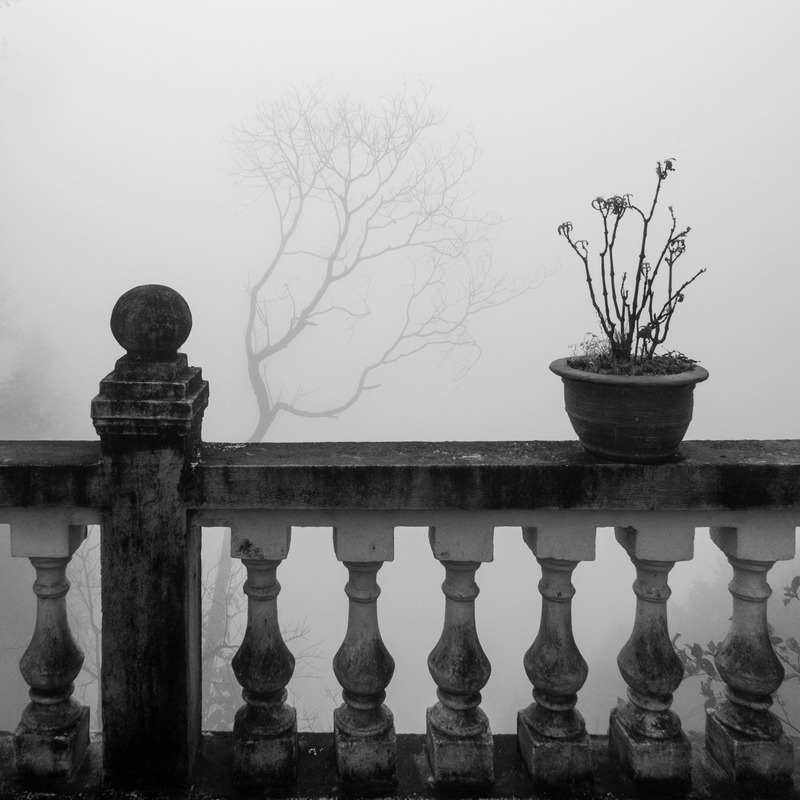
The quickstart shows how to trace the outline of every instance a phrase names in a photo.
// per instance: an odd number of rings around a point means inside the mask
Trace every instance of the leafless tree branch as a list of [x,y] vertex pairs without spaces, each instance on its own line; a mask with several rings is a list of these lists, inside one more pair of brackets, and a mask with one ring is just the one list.
[[[347,96],[326,99],[320,87],[297,89],[271,103],[258,106],[250,123],[234,131],[235,171],[242,182],[256,187],[259,197],[269,201],[274,234],[272,248],[262,269],[249,286],[249,310],[245,336],[248,373],[260,415],[250,439],[260,440],[280,412],[307,417],[335,416],[353,405],[363,392],[378,385],[371,377],[380,368],[432,346],[479,351],[467,329],[472,316],[526,292],[530,284],[516,287],[491,272],[491,241],[499,225],[495,215],[473,213],[466,185],[480,152],[472,135],[445,136],[445,114],[433,105],[425,88],[413,92],[406,87],[371,106]],[[311,328],[325,324],[341,330],[373,315],[369,276],[397,274],[399,316],[386,321],[386,344],[376,358],[370,357],[346,397],[317,408],[297,403],[308,391],[290,400],[282,398],[272,360]],[[409,268],[414,273],[411,286],[406,279]],[[352,288],[367,285],[366,294]]]

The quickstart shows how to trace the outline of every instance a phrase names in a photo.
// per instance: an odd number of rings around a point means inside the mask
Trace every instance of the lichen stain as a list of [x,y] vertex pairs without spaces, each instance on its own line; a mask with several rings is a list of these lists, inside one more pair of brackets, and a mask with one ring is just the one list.
[[260,559],[264,557],[260,548],[249,539],[245,538],[239,543],[237,549],[239,558],[255,559]]

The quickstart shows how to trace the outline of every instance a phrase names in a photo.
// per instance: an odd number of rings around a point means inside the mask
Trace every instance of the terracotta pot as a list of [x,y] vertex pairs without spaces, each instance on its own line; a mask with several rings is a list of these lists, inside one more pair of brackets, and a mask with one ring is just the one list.
[[566,357],[555,361],[550,366],[551,371],[560,376],[564,384],[565,406],[573,427],[585,449],[594,455],[609,460],[636,463],[655,463],[665,461],[675,455],[692,418],[694,385],[709,378],[707,370],[696,365],[686,372],[670,375],[621,376],[592,373],[569,367]]

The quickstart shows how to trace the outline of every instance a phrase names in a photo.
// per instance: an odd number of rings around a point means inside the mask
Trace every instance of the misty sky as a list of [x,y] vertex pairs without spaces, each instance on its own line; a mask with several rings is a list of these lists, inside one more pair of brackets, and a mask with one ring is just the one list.
[[[434,354],[383,375],[384,386],[339,420],[281,420],[269,433],[273,439],[573,439],[563,408],[561,383],[546,367],[596,326],[579,264],[555,230],[568,218],[594,243],[599,233],[589,203],[594,196],[629,193],[642,200],[652,191],[656,160],[675,156],[678,166],[664,190],[682,225],[692,225],[683,270],[707,269],[676,314],[669,345],[700,361],[712,375],[698,390],[690,438],[798,438],[800,269],[796,228],[800,213],[797,137],[800,5],[791,1],[563,2],[269,2],[174,0],[17,0],[0,5],[0,277],[18,336],[13,348],[37,332],[46,338],[48,374],[59,388],[63,418],[58,436],[94,439],[88,402],[121,353],[107,327],[116,297],[139,283],[165,283],[180,291],[192,307],[195,327],[184,349],[212,385],[204,432],[207,439],[239,441],[250,433],[254,411],[247,386],[243,350],[247,279],[261,268],[271,233],[263,206],[231,175],[230,129],[249,120],[254,106],[294,87],[324,81],[331,96],[343,91],[369,100],[423,80],[449,114],[450,130],[472,128],[483,152],[472,183],[479,204],[505,219],[493,249],[496,268],[524,279],[552,272],[538,288],[474,326],[484,357],[456,387]],[[441,567],[431,559],[412,575],[433,588],[430,602],[440,604]],[[341,641],[344,570],[336,566],[337,624],[330,639]],[[520,678],[520,656],[534,636],[497,630],[520,641],[510,669]],[[379,576],[386,593],[407,591],[409,575],[393,584],[389,565]],[[576,604],[597,602],[589,587],[580,588]],[[587,614],[577,629],[585,634],[594,624]],[[13,351],[0,357],[0,368],[8,368]],[[536,589],[531,556],[530,602]],[[632,614],[632,594],[619,600]],[[387,622],[388,638],[403,621]]]
[[196,327],[184,350],[210,381],[213,394],[204,429],[208,438],[237,440],[249,434],[251,414],[242,347],[247,279],[262,265],[270,232],[267,212],[231,174],[230,127],[247,121],[254,106],[297,86],[326,81],[330,95],[344,91],[370,99],[424,79],[457,130],[472,126],[484,154],[473,179],[477,202],[505,218],[493,255],[497,270],[524,277],[559,270],[528,296],[479,322],[475,330],[483,349],[482,361],[456,390],[435,355],[384,375],[385,392],[374,392],[351,414],[335,421],[284,420],[270,434],[276,438],[571,438],[562,408],[560,383],[546,366],[596,327],[578,264],[555,229],[569,218],[594,242],[598,232],[588,203],[596,195],[629,192],[642,199],[651,191],[655,161],[673,155],[679,168],[666,186],[665,201],[674,205],[680,223],[693,226],[683,269],[708,268],[676,315],[670,345],[703,362],[712,378],[699,389],[691,438],[796,438],[797,369],[786,353],[797,339],[800,280],[793,226],[800,210],[796,146],[799,9],[795,3],[505,2],[491,12],[482,3],[138,2],[18,0],[0,9],[0,263],[6,292],[17,309],[15,328],[44,328],[56,355],[52,368],[64,382],[72,405],[65,435],[93,437],[87,403],[120,351],[106,327],[115,298],[133,285],[152,281],[172,285],[190,301]]

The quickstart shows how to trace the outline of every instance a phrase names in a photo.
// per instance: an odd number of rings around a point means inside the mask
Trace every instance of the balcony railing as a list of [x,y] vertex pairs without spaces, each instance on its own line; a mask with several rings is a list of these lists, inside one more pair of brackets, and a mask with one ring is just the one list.
[[[100,442],[0,442],[0,521],[11,525],[11,555],[30,559],[36,571],[37,624],[20,666],[31,699],[15,732],[0,740],[0,793],[40,787],[71,793],[100,791],[100,786],[154,789],[202,784],[213,795],[432,794],[532,795],[540,786],[592,784],[623,796],[657,784],[694,795],[772,790],[796,792],[795,747],[769,709],[784,672],[770,641],[767,618],[768,572],[776,561],[794,557],[795,528],[800,525],[800,441],[687,442],[672,462],[654,466],[600,463],[571,442],[291,444],[203,444],[199,433],[209,387],[178,351],[191,326],[183,301],[167,289],[151,288],[115,310],[111,328],[128,352],[104,380],[91,408]],[[292,526],[332,526],[336,558],[347,566],[348,629],[333,663],[344,701],[334,712],[334,734],[298,735],[295,710],[285,701],[295,662],[282,638],[277,609],[279,567],[288,554]],[[443,565],[444,625],[427,663],[437,689],[426,715],[424,736],[397,736],[385,696],[395,665],[380,636],[377,573],[392,558],[395,526],[427,526],[432,554]],[[517,525],[541,569],[542,619],[522,665],[532,685],[533,703],[521,698],[516,737],[493,735],[480,698],[492,669],[475,629],[476,571],[493,556],[493,529]],[[730,628],[715,658],[727,697],[707,716],[704,741],[690,741],[670,704],[684,674],[667,626],[668,574],[676,562],[692,559],[695,529],[706,527],[731,564]],[[571,631],[572,572],[580,562],[593,560],[596,528],[611,526],[637,572],[630,601],[636,608],[633,629],[617,660],[629,697],[611,711],[608,737],[588,736],[577,697],[589,671]],[[232,664],[244,696],[232,734],[204,735],[200,729],[200,529],[205,525],[231,528],[231,552],[247,569],[248,628]],[[90,524],[101,525],[103,735],[89,735],[88,711],[71,698],[83,657],[71,635],[66,614],[66,567]]]

